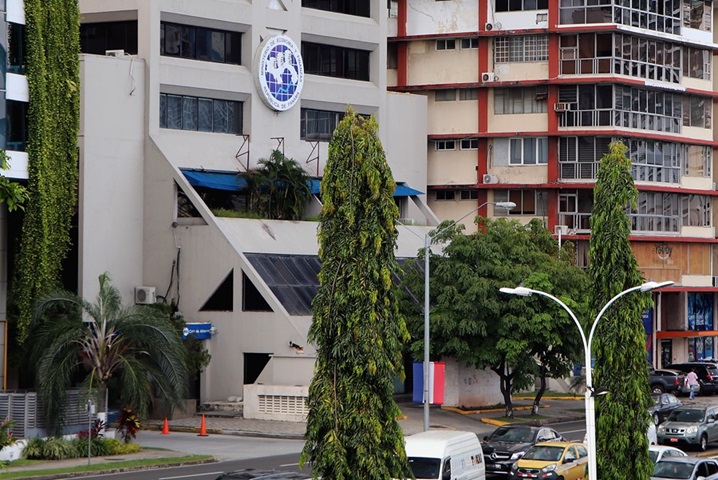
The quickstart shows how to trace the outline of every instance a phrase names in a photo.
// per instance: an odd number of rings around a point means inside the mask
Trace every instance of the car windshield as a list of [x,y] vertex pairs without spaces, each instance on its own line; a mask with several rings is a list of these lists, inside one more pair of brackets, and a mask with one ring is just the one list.
[[409,463],[415,478],[420,479],[438,479],[441,462],[440,458],[408,457]]
[[530,443],[534,441],[534,432],[528,428],[515,427],[513,428],[501,427],[492,433],[489,439],[491,441],[519,443]]
[[677,409],[672,411],[668,418],[668,421],[684,422],[691,423],[695,423],[702,422],[704,415],[704,410],[698,409]]
[[552,446],[534,446],[527,451],[522,458],[530,460],[549,461],[559,461],[564,451],[564,447]]
[[652,398],[655,405],[659,405],[660,401],[660,395],[653,395]]
[[694,466],[688,463],[682,463],[667,461],[660,461],[655,464],[654,471],[652,476],[659,478],[682,479],[687,479],[691,478]]

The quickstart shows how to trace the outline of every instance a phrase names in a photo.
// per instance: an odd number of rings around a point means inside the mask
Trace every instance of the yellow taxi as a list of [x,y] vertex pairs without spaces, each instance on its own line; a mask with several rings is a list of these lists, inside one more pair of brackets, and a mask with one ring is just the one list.
[[509,474],[509,479],[574,480],[584,480],[588,478],[588,449],[583,443],[571,442],[543,442],[536,444],[527,450],[523,456],[513,464]]

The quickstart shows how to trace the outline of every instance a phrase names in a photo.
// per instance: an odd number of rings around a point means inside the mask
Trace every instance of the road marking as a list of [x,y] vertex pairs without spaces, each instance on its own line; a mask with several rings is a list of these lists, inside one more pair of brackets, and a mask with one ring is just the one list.
[[172,480],[186,478],[202,476],[214,475],[218,475],[224,473],[223,471],[220,471],[216,472],[209,472],[197,474],[188,475],[184,475],[171,477],[162,477],[158,479],[160,480]]
[[299,466],[299,464],[297,463],[294,463],[290,464],[285,464],[279,466],[281,467],[288,467]]

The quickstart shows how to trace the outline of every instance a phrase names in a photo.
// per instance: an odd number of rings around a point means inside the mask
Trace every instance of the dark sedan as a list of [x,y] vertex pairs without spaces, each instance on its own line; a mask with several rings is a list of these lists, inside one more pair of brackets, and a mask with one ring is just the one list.
[[530,447],[539,442],[558,441],[565,440],[558,432],[550,428],[521,425],[507,425],[497,428],[490,436],[484,437],[482,447],[484,454],[487,474],[502,475],[508,475],[514,462],[520,458]]
[[653,405],[649,408],[649,412],[651,415],[655,424],[658,425],[664,421],[674,409],[683,406],[682,402],[673,394],[665,393],[660,394],[652,394]]

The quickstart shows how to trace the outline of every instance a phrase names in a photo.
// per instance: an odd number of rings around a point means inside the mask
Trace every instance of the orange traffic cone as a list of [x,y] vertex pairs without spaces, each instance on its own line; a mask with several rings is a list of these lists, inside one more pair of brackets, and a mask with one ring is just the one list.
[[208,436],[206,429],[206,425],[205,416],[204,413],[201,418],[200,431],[198,435],[199,436]]
[[165,417],[161,434],[166,435],[170,433],[169,428],[168,419]]

